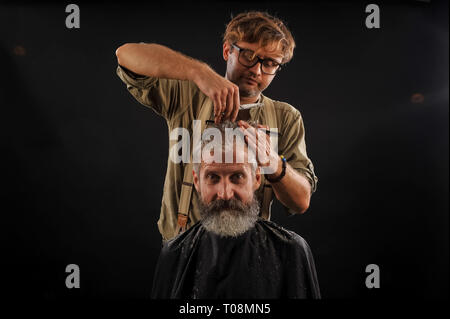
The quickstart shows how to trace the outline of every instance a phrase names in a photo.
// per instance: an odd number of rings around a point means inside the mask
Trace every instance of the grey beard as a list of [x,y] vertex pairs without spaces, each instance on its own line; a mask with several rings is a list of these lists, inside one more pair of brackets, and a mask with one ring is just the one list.
[[244,204],[240,201],[235,199],[225,200],[216,200],[206,205],[200,199],[200,214],[202,219],[202,223],[206,230],[214,233],[223,237],[236,237],[253,228],[258,218],[260,208],[256,197],[253,197],[252,201],[248,204]]

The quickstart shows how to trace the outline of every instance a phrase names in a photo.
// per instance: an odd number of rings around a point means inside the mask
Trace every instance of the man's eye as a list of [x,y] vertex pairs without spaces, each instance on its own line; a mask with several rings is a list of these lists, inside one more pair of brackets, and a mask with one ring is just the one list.
[[217,180],[219,177],[217,175],[213,174],[207,174],[206,178],[209,180]]
[[264,60],[264,65],[268,67],[275,67],[279,65],[280,64],[275,61],[271,60]]
[[241,173],[236,173],[238,174],[234,174],[232,177],[232,180],[239,181],[243,179],[244,179],[244,175]]

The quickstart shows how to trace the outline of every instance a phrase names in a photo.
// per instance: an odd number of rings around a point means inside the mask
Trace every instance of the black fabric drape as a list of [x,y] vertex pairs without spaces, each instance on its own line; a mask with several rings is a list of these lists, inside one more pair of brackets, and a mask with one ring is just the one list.
[[245,299],[311,298],[320,299],[320,292],[313,257],[308,244],[302,237],[271,222],[259,219],[253,228],[236,238],[219,236],[206,230],[200,222],[182,234],[164,244],[156,268],[151,297],[157,299],[179,298],[210,299],[240,298]]

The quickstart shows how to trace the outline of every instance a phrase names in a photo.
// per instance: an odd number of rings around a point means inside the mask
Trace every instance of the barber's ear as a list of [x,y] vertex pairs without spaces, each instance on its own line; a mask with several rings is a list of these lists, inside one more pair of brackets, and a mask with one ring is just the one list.
[[194,186],[198,193],[199,191],[199,178],[195,172],[195,170],[192,171],[193,176],[193,180]]
[[260,187],[261,183],[261,178],[262,180],[260,169],[260,167],[258,166],[255,171],[255,181],[253,187],[254,185],[254,191]]
[[225,41],[223,44],[223,57],[225,61],[228,61],[228,59],[230,52],[230,46],[228,42],[229,41]]

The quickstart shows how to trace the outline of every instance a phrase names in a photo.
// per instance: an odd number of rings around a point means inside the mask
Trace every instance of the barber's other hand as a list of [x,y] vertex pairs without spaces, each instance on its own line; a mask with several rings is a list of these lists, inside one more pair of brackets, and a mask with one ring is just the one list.
[[243,121],[238,121],[238,124],[242,133],[244,134],[244,139],[250,149],[252,149],[255,153],[257,162],[259,166],[264,167],[268,174],[275,174],[279,171],[281,167],[280,163],[280,159],[277,152],[272,148],[271,143],[270,137],[265,131],[271,129],[266,125],[258,124],[256,128],[250,126],[247,122]]
[[240,102],[238,86],[218,74],[207,65],[203,65],[196,73],[194,81],[201,91],[213,101],[214,105],[214,119],[215,123],[220,123],[221,121],[228,120],[235,121],[239,110]]

